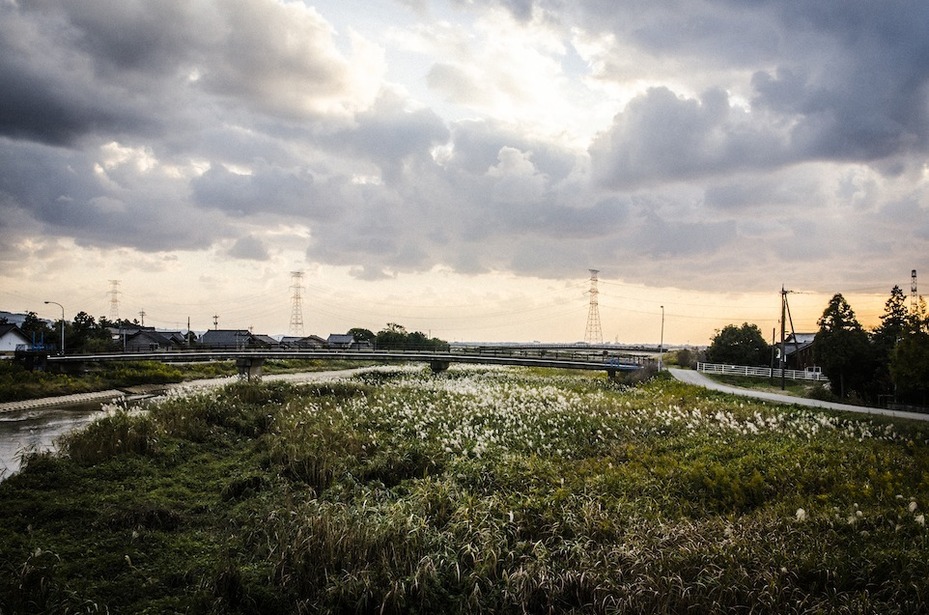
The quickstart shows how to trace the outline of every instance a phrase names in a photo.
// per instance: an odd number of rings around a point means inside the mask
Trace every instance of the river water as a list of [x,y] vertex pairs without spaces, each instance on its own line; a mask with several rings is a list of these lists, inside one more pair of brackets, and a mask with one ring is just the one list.
[[103,402],[97,401],[92,403],[59,407],[48,407],[4,413],[0,414],[0,481],[20,470],[22,453],[30,451],[56,451],[56,441],[58,437],[90,423],[101,414]]
[[[21,458],[24,451],[56,451],[56,439],[63,435],[88,424],[102,415],[103,405],[115,403],[113,399],[76,405],[70,405],[0,413],[0,481],[19,471]],[[265,377],[265,381],[309,382],[330,380],[350,377],[359,373],[379,369],[367,367],[334,371],[271,375]],[[215,378],[183,383],[169,387],[191,390],[217,387],[233,382],[236,378]],[[416,371],[422,367],[411,366],[394,367],[388,369]]]

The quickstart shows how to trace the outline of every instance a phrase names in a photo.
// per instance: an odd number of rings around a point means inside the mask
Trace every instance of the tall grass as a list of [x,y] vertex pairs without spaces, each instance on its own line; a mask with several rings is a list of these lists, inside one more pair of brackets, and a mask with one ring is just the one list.
[[61,444],[61,459],[35,458],[23,473],[0,484],[0,578],[1,608],[13,612],[59,612],[106,608],[113,611],[269,612],[564,612],[631,613],[702,612],[925,612],[929,577],[929,536],[923,511],[929,506],[929,434],[919,425],[772,406],[708,393],[659,377],[632,386],[563,373],[459,368],[441,375],[384,369],[354,379],[314,385],[232,385],[224,390],[170,397],[140,416],[120,409]]

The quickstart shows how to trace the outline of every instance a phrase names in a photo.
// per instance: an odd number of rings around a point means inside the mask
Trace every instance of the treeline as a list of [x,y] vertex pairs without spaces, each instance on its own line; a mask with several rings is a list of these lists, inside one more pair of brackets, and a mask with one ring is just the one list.
[[[813,346],[813,361],[828,378],[832,392],[839,397],[874,404],[890,398],[902,403],[929,406],[929,316],[925,302],[921,296],[914,310],[907,307],[907,298],[899,286],[894,286],[885,306],[880,325],[868,331],[859,322],[852,308],[841,294],[834,294],[817,323],[819,327]],[[769,366],[775,351],[765,340],[757,325],[744,323],[740,326],[729,325],[717,332],[705,354],[706,362],[758,366]]]
[[352,328],[347,332],[355,337],[356,342],[369,343],[377,350],[410,350],[433,351],[447,351],[450,345],[447,341],[431,337],[420,331],[410,332],[403,326],[395,323],[388,323],[384,329],[376,333],[364,328]]
[[[122,319],[113,321],[101,316],[98,320],[82,310],[69,322],[64,323],[65,348],[68,353],[83,353],[121,350],[122,344],[120,340],[114,338],[112,330],[140,328],[139,322]],[[419,331],[410,332],[404,326],[394,323],[388,323],[385,328],[376,333],[364,328],[353,328],[348,331],[354,338],[357,343],[367,343],[376,349],[395,350],[443,351],[449,349],[449,343]],[[35,312],[28,312],[23,323],[19,328],[24,332],[33,344],[44,344],[48,347],[58,348],[61,340],[60,319],[51,327],[46,321],[39,318]]]
[[[113,339],[112,329],[141,327],[139,322],[125,319],[113,320],[103,317],[96,319],[85,311],[79,311],[72,321],[64,321],[65,350],[70,353],[99,352],[121,349],[121,343]],[[29,311],[20,328],[34,345],[40,344],[58,349],[61,342],[61,323],[59,319],[52,327],[44,320],[39,318],[35,312]]]

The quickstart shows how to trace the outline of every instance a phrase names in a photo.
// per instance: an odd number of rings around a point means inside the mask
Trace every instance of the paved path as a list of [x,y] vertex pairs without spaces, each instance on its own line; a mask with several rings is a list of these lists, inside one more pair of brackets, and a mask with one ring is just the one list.
[[880,415],[922,421],[929,421],[929,414],[889,410],[881,408],[867,407],[823,401],[764,391],[743,388],[726,385],[713,380],[702,373],[694,370],[687,370],[676,368],[667,368],[668,372],[679,381],[730,394],[749,397],[777,403],[798,405],[850,412]]

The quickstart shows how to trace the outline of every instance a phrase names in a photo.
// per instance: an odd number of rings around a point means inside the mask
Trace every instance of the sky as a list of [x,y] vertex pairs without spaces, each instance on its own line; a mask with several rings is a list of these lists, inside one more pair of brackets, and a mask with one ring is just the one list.
[[589,270],[598,270],[597,297],[603,341],[704,345],[726,324],[755,323],[767,336],[779,327],[781,288],[787,289],[795,330],[812,331],[833,293],[842,292],[866,327],[876,326],[894,284],[910,294],[911,270],[929,272],[929,4],[921,0],[817,2],[753,0],[624,1],[602,0],[324,0],[0,0],[0,309],[60,317],[61,310],[127,318],[165,329],[232,327],[273,335],[290,333],[295,293],[300,295],[304,333],[322,335],[395,323],[451,341],[584,341],[591,301]]

